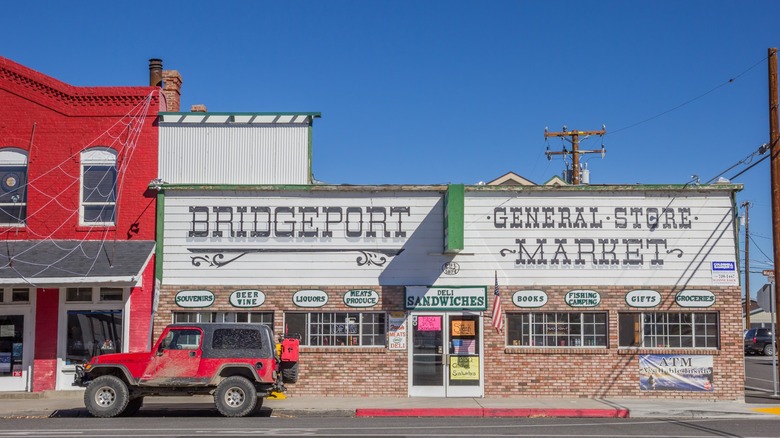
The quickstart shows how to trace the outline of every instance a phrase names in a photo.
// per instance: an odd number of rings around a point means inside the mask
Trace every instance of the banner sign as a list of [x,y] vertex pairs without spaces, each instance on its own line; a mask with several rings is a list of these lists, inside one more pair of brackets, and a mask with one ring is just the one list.
[[406,315],[402,312],[391,312],[389,316],[388,345],[388,350],[406,350],[407,346],[407,320]]
[[713,391],[713,357],[706,355],[640,355],[639,360],[640,391],[704,391],[709,392]]

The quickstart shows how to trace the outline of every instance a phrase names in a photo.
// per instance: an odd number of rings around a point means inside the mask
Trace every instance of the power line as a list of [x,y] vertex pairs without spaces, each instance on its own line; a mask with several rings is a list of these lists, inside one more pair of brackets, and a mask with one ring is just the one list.
[[702,98],[727,85],[732,83],[751,70],[768,59],[768,55],[755,63],[745,70],[734,77],[718,85],[706,92],[682,103],[672,108],[662,112],[656,115],[635,123],[628,126],[611,131],[610,134],[614,134],[621,131],[627,130],[661,117],[693,102]]

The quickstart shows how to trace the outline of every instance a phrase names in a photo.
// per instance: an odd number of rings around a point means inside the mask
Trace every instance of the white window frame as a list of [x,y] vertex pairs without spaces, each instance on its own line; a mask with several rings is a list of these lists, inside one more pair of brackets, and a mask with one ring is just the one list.
[[[330,348],[334,347],[349,348],[387,348],[388,316],[386,312],[335,311],[311,311],[307,312],[297,311],[291,311],[284,314],[286,328],[289,315],[304,315],[305,333],[300,333],[300,346]],[[370,335],[374,337],[380,337],[385,341],[381,344],[363,344],[364,327],[377,323],[364,320],[364,315],[384,315],[383,334],[374,333]],[[336,315],[355,315],[360,320],[350,321],[336,321]],[[329,316],[330,321],[318,321],[312,322],[312,315],[318,315],[325,320],[325,315]],[[329,328],[328,333],[318,333],[319,330],[313,330],[313,326],[319,329]],[[310,343],[315,339],[320,339],[323,343]],[[357,338],[358,343],[354,344],[350,338]],[[329,339],[334,339],[337,344],[331,344]],[[356,331],[352,331],[351,326],[355,326]]]
[[[523,344],[523,331],[517,343],[509,339],[510,333],[510,326],[506,330],[508,347],[533,348],[589,348],[604,349],[608,347],[609,341],[609,316],[607,311],[562,311],[512,312],[507,312],[507,326],[509,326],[509,319],[520,318],[520,325],[523,325],[522,318],[527,315],[529,332],[527,335],[529,344]],[[550,339],[560,340],[565,337],[566,344],[542,345],[536,345],[536,339],[542,339],[546,344]],[[580,322],[571,322],[570,315],[579,315]],[[571,327],[579,327],[579,334],[571,335]],[[601,344],[592,341],[597,338],[602,338],[605,343]],[[567,315],[566,321],[558,320],[558,315]],[[596,327],[600,326],[604,328],[603,334],[597,332]],[[595,321],[597,316],[602,316],[604,320],[602,323]],[[585,321],[586,315],[593,317],[594,321]],[[542,326],[542,333],[536,333],[537,326]],[[592,327],[592,333],[588,331],[586,327]],[[559,328],[563,333],[558,335]],[[574,341],[569,344],[568,340]]]
[[[29,168],[28,163],[28,153],[22,149],[11,147],[5,147],[0,150],[0,167],[6,166],[21,167],[25,167],[24,176],[24,180],[22,184],[27,185]],[[17,222],[1,222],[0,226],[7,227],[25,227],[27,224],[27,197],[28,191],[26,186],[24,189],[24,199],[19,202],[0,202],[0,208],[6,206],[21,207],[25,210],[24,217]],[[1,181],[2,185],[6,185],[6,181]],[[0,178],[3,176],[0,173]]]
[[[117,200],[119,195],[118,188],[115,187],[115,200],[112,202],[85,202],[84,197],[84,177],[85,167],[92,166],[113,166],[117,169],[117,152],[109,147],[93,147],[82,152],[81,156],[79,196],[79,222],[80,226],[115,226],[118,214],[116,198]],[[112,206],[114,209],[114,221],[110,222],[87,222],[85,219],[85,207],[90,206]],[[117,185],[119,176],[117,170],[117,179],[116,183]]]
[[[4,306],[19,305],[27,305],[31,302],[33,295],[33,289],[25,287],[5,287],[0,289],[0,305]],[[14,290],[26,290],[28,293],[28,300],[24,301],[13,301],[13,294]]]

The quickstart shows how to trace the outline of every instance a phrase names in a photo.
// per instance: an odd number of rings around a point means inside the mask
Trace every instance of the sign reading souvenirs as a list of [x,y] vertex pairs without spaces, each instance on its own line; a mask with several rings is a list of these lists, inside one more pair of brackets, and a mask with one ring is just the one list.
[[625,297],[626,304],[631,307],[638,308],[650,308],[659,305],[661,301],[661,295],[657,291],[651,290],[634,290],[627,293]]
[[538,290],[525,290],[515,292],[512,297],[512,301],[515,306],[522,308],[535,308],[542,307],[548,302],[548,296],[544,291]]
[[260,307],[265,301],[265,295],[260,290],[236,290],[230,296],[229,301],[232,306],[242,308]]
[[459,287],[407,286],[405,289],[406,294],[405,299],[405,308],[419,310],[487,310],[487,287]]
[[299,307],[310,308],[315,308],[324,306],[328,301],[328,295],[324,291],[318,290],[300,290],[293,295],[292,300],[295,305]]
[[186,291],[181,291],[176,294],[174,300],[177,305],[184,308],[202,308],[211,306],[214,302],[215,298],[214,294],[210,291],[206,290],[184,290]]
[[676,295],[675,300],[678,305],[682,307],[695,308],[699,308],[710,307],[715,303],[716,299],[715,295],[711,291],[705,290],[683,290]]
[[595,307],[599,305],[601,301],[600,293],[590,290],[572,290],[565,294],[564,300],[566,304],[572,307]]
[[350,290],[345,293],[343,299],[345,305],[349,307],[354,307],[358,308],[363,307],[372,307],[379,303],[379,295],[375,290]]
[[706,391],[710,392],[714,390],[713,381],[713,357],[709,355],[639,355],[639,361],[640,391],[660,391],[664,390],[675,391]]

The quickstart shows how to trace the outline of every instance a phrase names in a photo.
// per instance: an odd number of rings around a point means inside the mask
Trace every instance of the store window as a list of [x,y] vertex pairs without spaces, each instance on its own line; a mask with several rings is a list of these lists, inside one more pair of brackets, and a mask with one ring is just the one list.
[[116,215],[117,173],[117,156],[115,151],[107,147],[97,147],[86,150],[81,153],[81,197],[80,220],[81,224],[92,225],[115,225]]
[[273,312],[173,312],[173,323],[212,323],[216,322],[223,323],[249,323],[264,324],[273,326]]
[[607,347],[607,313],[565,312],[531,312],[529,313],[507,313],[507,341],[510,346],[551,347]]
[[30,301],[30,288],[0,288],[0,304],[28,304]]
[[95,356],[122,351],[122,341],[123,325],[122,310],[72,310],[67,312],[67,323],[66,365],[87,363]]
[[696,313],[686,312],[655,312],[651,313],[619,313],[619,347],[656,348],[719,348],[719,324],[717,312]]
[[314,312],[310,313],[285,313],[285,336],[299,336],[301,340],[301,345],[314,346],[386,346],[386,313],[343,313]]
[[0,377],[11,376],[21,376],[23,367],[24,321],[24,316],[20,315],[0,315]]
[[24,226],[26,222],[27,192],[27,175],[28,161],[27,153],[21,149],[13,148],[2,148],[0,151],[0,225],[5,226]]
[[72,287],[66,288],[65,299],[66,303],[103,303],[120,302],[124,301],[126,288],[106,287],[97,288],[89,287]]

